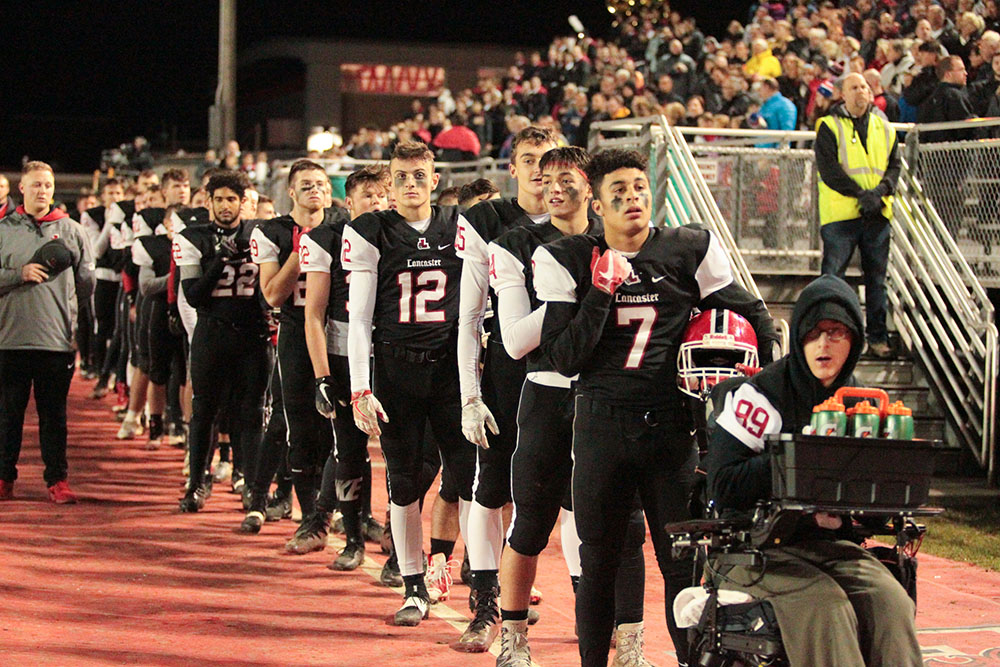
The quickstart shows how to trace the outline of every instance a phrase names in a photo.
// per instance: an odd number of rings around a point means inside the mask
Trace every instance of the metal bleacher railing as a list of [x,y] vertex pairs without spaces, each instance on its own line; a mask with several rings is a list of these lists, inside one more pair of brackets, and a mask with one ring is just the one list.
[[[1000,258],[991,255],[1000,238],[1000,138],[920,144],[920,132],[940,130],[975,130],[985,135],[1000,128],[1000,119],[977,120],[928,125],[896,124],[897,132],[906,133],[903,167],[893,209],[892,240],[887,279],[890,310],[904,344],[927,375],[957,435],[985,470],[991,484],[996,483],[995,422],[998,340],[993,308],[984,286],[1000,287]],[[615,146],[635,149],[648,154],[655,198],[654,220],[658,224],[702,223],[717,233],[730,253],[740,282],[756,293],[751,269],[777,273],[818,273],[821,250],[816,194],[817,174],[811,145],[816,133],[805,131],[734,130],[668,127],[661,116],[596,123],[591,126],[591,150]]]

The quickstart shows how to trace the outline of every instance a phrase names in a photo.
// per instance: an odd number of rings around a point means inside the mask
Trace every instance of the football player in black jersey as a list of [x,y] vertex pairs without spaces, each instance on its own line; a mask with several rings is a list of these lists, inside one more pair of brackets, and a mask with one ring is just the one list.
[[489,301],[488,244],[509,229],[548,221],[541,184],[540,158],[557,144],[553,132],[529,126],[515,135],[509,173],[517,181],[518,195],[515,199],[488,200],[470,208],[460,217],[455,243],[457,254],[463,261],[459,324],[458,361],[462,400],[462,427],[466,438],[477,445],[477,480],[474,499],[468,518],[468,550],[476,608],[475,616],[455,648],[471,652],[488,651],[497,631],[497,608],[498,574],[503,538],[502,508],[510,501],[510,462],[517,438],[515,415],[525,372],[525,361],[512,359],[504,349],[498,317],[492,317],[481,380],[479,368],[484,315]]
[[204,477],[211,453],[211,429],[221,404],[229,397],[234,410],[231,438],[234,449],[250,452],[260,438],[263,419],[263,403],[268,371],[268,329],[257,291],[257,266],[250,258],[250,226],[240,219],[240,209],[246,188],[246,175],[224,171],[213,176],[207,185],[214,224],[187,228],[175,239],[173,251],[176,265],[181,273],[181,286],[188,303],[197,309],[198,316],[190,346],[191,379],[193,386],[193,411],[190,430],[190,472],[188,489],[180,504],[181,512],[196,512],[204,506],[208,490],[204,483]]
[[[325,548],[330,515],[328,511],[315,516],[315,501],[322,466],[333,444],[333,433],[330,424],[313,409],[313,384],[304,330],[305,277],[301,272],[299,257],[299,241],[301,234],[321,224],[324,214],[324,186],[329,180],[322,166],[308,160],[298,160],[290,168],[288,184],[293,206],[291,214],[262,222],[253,230],[250,243],[251,259],[260,267],[260,290],[269,306],[280,309],[277,355],[284,415],[288,431],[288,463],[303,519],[295,534],[285,546],[288,553],[304,553]],[[257,484],[270,482],[261,478],[267,470],[257,477]]]
[[618,570],[634,493],[638,488],[666,586],[667,621],[680,664],[686,664],[686,635],[677,629],[671,610],[674,597],[690,580],[690,564],[672,560],[663,524],[688,518],[687,507],[697,455],[690,429],[690,419],[676,385],[676,354],[692,308],[728,308],[746,317],[757,331],[762,362],[769,362],[778,337],[765,304],[734,282],[729,258],[713,233],[694,226],[656,229],[650,227],[652,200],[644,157],[634,151],[608,150],[594,156],[586,171],[595,196],[593,208],[604,219],[604,234],[565,237],[537,249],[532,257],[537,295],[546,304],[540,346],[556,370],[566,375],[579,373],[573,429],[573,501],[581,547],[582,575],[577,594],[576,611],[582,665],[606,665],[614,618],[614,579]]
[[[305,336],[315,378],[315,405],[318,412],[328,418],[335,417],[336,446],[325,468],[317,509],[329,513],[337,504],[342,515],[347,544],[329,568],[336,570],[354,570],[364,561],[365,549],[363,526],[366,510],[364,493],[366,468],[370,501],[370,464],[367,453],[368,435],[359,430],[353,420],[350,405],[350,380],[347,355],[348,299],[348,274],[341,269],[340,262],[343,229],[347,219],[343,218],[319,226],[301,237],[299,255],[303,273],[306,277]],[[349,175],[345,183],[346,201],[351,217],[387,209],[388,171],[383,167],[366,167]],[[328,469],[335,470],[334,481],[328,478]]]
[[[392,533],[405,586],[405,603],[395,614],[396,625],[417,625],[428,613],[429,598],[425,584],[419,497],[425,423],[429,421],[439,446],[445,475],[454,480],[461,501],[470,502],[475,463],[475,448],[463,438],[455,347],[461,260],[454,254],[458,211],[453,207],[431,207],[430,196],[439,179],[434,172],[433,155],[421,142],[401,142],[395,147],[389,167],[397,210],[365,214],[350,222],[344,229],[341,259],[343,269],[351,271],[348,349],[353,411],[357,426],[370,436],[380,436],[389,481]],[[374,326],[374,388],[385,405],[385,409],[370,388],[369,364]]]
[[109,348],[114,327],[115,313],[115,305],[120,284],[120,269],[121,251],[115,251],[110,246],[111,225],[106,216],[111,205],[121,200],[124,196],[124,188],[117,179],[112,178],[105,182],[101,190],[102,205],[86,211],[81,218],[82,225],[91,232],[91,241],[96,261],[97,286],[94,295],[94,309],[97,326],[93,342],[95,367],[99,372],[99,377],[90,398],[102,398],[107,392],[107,386],[110,379],[110,367],[105,371],[105,361]]

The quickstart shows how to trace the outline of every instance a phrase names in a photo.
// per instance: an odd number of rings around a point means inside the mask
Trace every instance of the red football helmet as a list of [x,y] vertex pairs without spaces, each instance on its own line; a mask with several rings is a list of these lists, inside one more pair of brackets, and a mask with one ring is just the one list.
[[677,381],[681,391],[695,398],[703,398],[711,388],[725,379],[742,375],[736,368],[737,363],[756,368],[758,362],[756,334],[748,321],[737,313],[723,309],[711,309],[692,316],[685,330],[682,343],[679,350]]

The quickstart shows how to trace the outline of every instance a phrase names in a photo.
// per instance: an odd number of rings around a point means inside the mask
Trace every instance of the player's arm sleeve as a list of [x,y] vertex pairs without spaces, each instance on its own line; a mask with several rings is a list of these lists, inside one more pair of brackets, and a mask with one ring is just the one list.
[[462,268],[459,298],[459,313],[457,351],[457,358],[461,395],[463,400],[480,395],[479,359],[481,348],[481,334],[488,293],[487,265],[472,259],[464,259]]
[[541,336],[541,349],[558,372],[566,376],[575,376],[589,359],[600,337],[612,303],[612,295],[597,289],[590,289],[579,303],[576,296],[576,281],[565,267],[558,263],[545,247],[540,247],[533,253],[534,273],[534,284],[538,298],[546,304]]
[[498,302],[496,315],[499,319],[504,347],[508,355],[515,359],[520,359],[539,346],[546,307],[544,304],[532,312],[530,297],[525,282],[524,267],[520,260],[499,244],[491,243],[489,247],[491,264],[490,283],[497,295]]
[[354,270],[351,275],[349,290],[348,355],[351,388],[352,392],[370,389],[370,367],[372,332],[372,326],[378,282],[378,276],[375,272]]
[[706,464],[710,495],[721,509],[747,510],[753,507],[757,500],[769,497],[771,488],[771,473],[769,457],[764,450],[764,436],[782,431],[781,416],[768,399],[750,384],[744,383],[725,397],[725,405],[718,419],[711,438]]
[[780,336],[775,327],[772,317],[763,301],[739,285],[734,281],[729,258],[718,239],[713,233],[709,232],[709,242],[707,250],[698,267],[696,273],[701,299],[699,306],[701,310],[716,308],[729,309],[746,318],[754,329],[758,340],[758,355],[762,366],[772,362],[773,343],[780,342]]
[[161,293],[166,291],[169,276],[156,277],[154,270],[150,267],[140,265],[139,272],[139,288],[140,292],[143,296],[147,296]]
[[201,262],[201,252],[183,234],[175,238],[173,250],[176,264],[181,272],[181,287],[188,303],[194,308],[198,308],[208,303],[211,293],[222,274],[225,266],[220,257],[215,257],[203,268]]

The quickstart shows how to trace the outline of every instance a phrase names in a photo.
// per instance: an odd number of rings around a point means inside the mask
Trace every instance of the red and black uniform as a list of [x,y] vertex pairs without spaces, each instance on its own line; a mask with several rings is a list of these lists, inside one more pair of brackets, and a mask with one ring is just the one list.
[[459,211],[454,207],[435,207],[425,230],[420,232],[394,210],[365,214],[348,223],[343,234],[342,262],[345,270],[369,272],[378,276],[374,308],[374,390],[391,421],[382,425],[381,445],[386,459],[391,502],[404,507],[419,500],[425,425],[429,422],[440,449],[444,476],[448,477],[463,500],[471,500],[475,461],[474,446],[462,436],[460,399],[455,353],[461,262],[454,249]]
[[181,273],[181,286],[188,303],[196,309],[198,317],[191,343],[190,365],[193,388],[193,410],[189,440],[191,461],[189,494],[194,494],[202,484],[205,469],[209,462],[212,424],[222,404],[231,397],[234,411],[230,436],[235,457],[250,450],[260,438],[263,420],[263,404],[268,372],[268,329],[257,286],[258,268],[250,259],[250,225],[243,221],[233,230],[214,225],[187,227],[174,240],[174,261]]
[[[756,329],[765,362],[770,361],[771,342],[778,339],[764,303],[734,283],[729,260],[719,241],[709,232],[690,225],[682,228],[652,229],[642,248],[628,259],[633,271],[613,295],[592,287],[592,260],[608,248],[603,235],[566,237],[538,249],[533,256],[536,289],[546,308],[541,339],[543,353],[562,374],[579,374],[575,407],[572,488],[583,570],[576,603],[582,665],[605,665],[613,626],[614,578],[618,569],[633,496],[639,492],[665,582],[667,609],[690,578],[689,563],[673,561],[662,525],[685,518],[697,457],[688,414],[676,385],[676,356],[692,308],[727,308],[746,317]],[[669,612],[666,619],[681,663],[686,659],[686,638]]]
[[[304,516],[309,516],[314,508],[314,500],[322,468],[333,446],[333,431],[328,421],[318,414],[313,403],[314,382],[305,336],[305,275],[300,273],[292,292],[280,307],[277,349],[277,363],[280,380],[284,416],[288,431],[288,462],[296,492]],[[252,233],[250,243],[250,254],[254,264],[275,263],[282,267],[295,250],[293,246],[294,237],[302,231],[289,214],[259,223]]]

